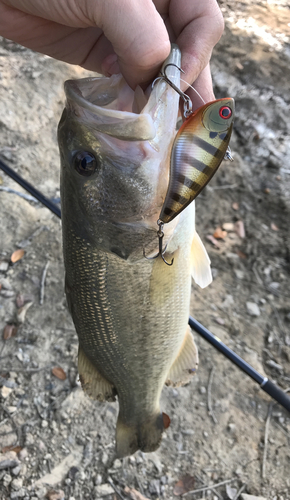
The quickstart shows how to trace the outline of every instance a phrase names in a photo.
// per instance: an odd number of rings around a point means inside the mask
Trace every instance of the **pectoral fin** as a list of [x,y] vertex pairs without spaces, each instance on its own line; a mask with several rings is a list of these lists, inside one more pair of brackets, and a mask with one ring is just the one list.
[[191,273],[194,280],[202,289],[209,285],[212,281],[212,276],[210,264],[210,260],[206,250],[197,232],[195,232],[194,237],[192,241],[191,252],[191,264],[192,268]]
[[101,401],[115,401],[115,397],[116,393],[114,386],[103,377],[98,371],[93,364],[86,355],[83,350],[81,346],[79,346],[78,359],[78,368],[80,379],[81,384],[83,389],[88,395],[94,399]]
[[196,372],[198,365],[198,352],[193,336],[191,332],[190,327],[187,327],[186,333],[182,345],[178,354],[169,372],[168,377],[166,381],[166,385],[174,386],[178,386],[183,385],[189,382],[192,376]]

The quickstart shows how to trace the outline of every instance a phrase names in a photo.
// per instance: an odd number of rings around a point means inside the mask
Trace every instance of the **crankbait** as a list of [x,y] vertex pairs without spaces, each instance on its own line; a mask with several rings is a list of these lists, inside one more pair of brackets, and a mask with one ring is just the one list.
[[186,119],[177,134],[173,144],[170,163],[170,176],[168,190],[157,223],[159,228],[157,234],[159,238],[159,252],[154,258],[161,256],[166,264],[171,265],[165,260],[164,255],[166,248],[162,250],[163,225],[170,222],[178,215],[196,198],[213,176],[224,158],[232,161],[229,144],[233,126],[234,112],[234,100],[230,98],[223,98],[205,104],[193,112],[190,98],[171,82],[166,73],[167,64],[161,77],[179,93],[184,102],[184,115]]

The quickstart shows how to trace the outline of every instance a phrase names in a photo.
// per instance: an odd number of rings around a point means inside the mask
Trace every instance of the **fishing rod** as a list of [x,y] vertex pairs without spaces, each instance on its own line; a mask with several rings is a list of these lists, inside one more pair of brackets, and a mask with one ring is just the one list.
[[290,396],[270,380],[266,377],[263,376],[221,341],[218,337],[213,334],[199,322],[190,316],[188,322],[191,328],[201,335],[206,340],[251,378],[261,386],[259,387],[290,412]]
[[45,206],[61,219],[61,212],[57,205],[56,205],[47,198],[40,192],[36,189],[28,182],[24,179],[17,173],[0,159],[0,168],[9,176],[20,185],[41,203]]
[[[212,334],[209,330],[191,316],[189,318],[189,326],[198,333],[214,347],[255,381],[261,388],[264,391],[287,410],[290,412],[290,396],[270,380],[259,373],[254,368],[228,347],[216,336]],[[12,169],[8,166],[0,159],[0,168],[15,181],[19,184],[40,202],[44,205],[61,219],[61,212],[58,207]]]

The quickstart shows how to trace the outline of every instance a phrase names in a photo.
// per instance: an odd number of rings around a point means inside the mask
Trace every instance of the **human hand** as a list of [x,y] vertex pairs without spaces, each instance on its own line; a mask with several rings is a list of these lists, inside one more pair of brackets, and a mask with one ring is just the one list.
[[[192,83],[206,101],[214,99],[212,88],[210,72],[208,64],[213,47],[220,37],[223,29],[223,21],[221,12],[215,0],[124,0],[37,0],[0,0],[0,34],[5,37],[32,49],[63,61],[79,65],[87,69],[108,75],[121,72],[129,84],[134,88],[137,84],[146,85],[155,77],[162,63],[170,52],[170,41],[178,43],[182,53],[181,66],[185,72],[182,78],[188,82]],[[201,105],[198,97],[189,91],[195,107]],[[182,90],[186,90],[187,85],[183,83]]]

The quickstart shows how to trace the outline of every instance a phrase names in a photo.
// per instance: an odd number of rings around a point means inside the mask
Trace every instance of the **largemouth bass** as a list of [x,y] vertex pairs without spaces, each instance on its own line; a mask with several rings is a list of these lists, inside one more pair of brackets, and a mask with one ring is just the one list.
[[[134,93],[119,74],[109,78],[92,78],[66,82],[65,89],[67,100],[58,133],[61,158],[61,189],[64,253],[67,301],[79,339],[78,368],[83,389],[92,397],[101,400],[113,400],[118,396],[119,410],[116,433],[116,450],[119,457],[129,455],[140,449],[145,452],[152,451],[159,446],[164,428],[168,426],[168,419],[161,413],[159,401],[164,383],[178,385],[188,382],[197,367],[198,357],[193,337],[188,325],[192,275],[198,285],[205,288],[211,281],[210,261],[205,249],[195,230],[195,210],[194,202],[164,228],[164,242],[168,259],[174,257],[174,264],[169,267],[160,259],[148,260],[143,256],[154,256],[157,250],[156,223],[167,193],[170,169],[170,154],[176,131],[179,95],[163,80],[157,81],[149,96],[138,87]],[[180,65],[180,53],[176,45],[165,63]],[[175,85],[179,86],[179,70],[172,65],[167,73]]]

